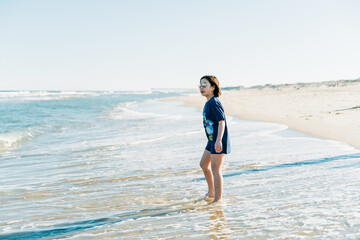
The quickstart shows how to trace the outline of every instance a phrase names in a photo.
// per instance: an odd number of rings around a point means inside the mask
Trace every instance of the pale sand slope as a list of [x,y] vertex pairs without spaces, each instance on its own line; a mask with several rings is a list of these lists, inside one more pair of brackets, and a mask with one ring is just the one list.
[[[278,85],[279,86],[260,87],[249,89],[232,90],[224,91],[220,99],[227,115],[237,116],[242,119],[265,121],[287,125],[289,128],[310,134],[317,137],[341,141],[360,149],[360,80],[355,81],[344,81],[310,84]],[[201,112],[206,99],[199,94],[198,96],[191,96],[178,98],[171,100],[184,101],[186,106],[197,107]]]

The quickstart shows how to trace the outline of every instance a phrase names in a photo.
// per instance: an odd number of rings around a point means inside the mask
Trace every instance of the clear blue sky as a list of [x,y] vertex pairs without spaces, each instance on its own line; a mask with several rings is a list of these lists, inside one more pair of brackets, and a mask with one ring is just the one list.
[[356,79],[360,77],[360,0],[242,0],[122,0],[0,0],[0,90],[144,90],[152,88],[193,88],[197,86],[199,78],[205,74],[217,75],[222,86],[230,86],[305,82],[347,79]]

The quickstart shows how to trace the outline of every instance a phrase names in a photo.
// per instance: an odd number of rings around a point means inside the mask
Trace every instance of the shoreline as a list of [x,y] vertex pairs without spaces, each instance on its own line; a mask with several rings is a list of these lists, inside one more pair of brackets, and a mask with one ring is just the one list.
[[[272,85],[258,86],[250,88],[236,88],[228,90],[223,90],[223,94],[219,98],[223,105],[227,115],[238,117],[242,119],[269,122],[286,125],[291,129],[311,135],[320,138],[344,142],[355,148],[360,150],[360,80],[355,80],[347,81],[342,80],[336,81],[317,83],[293,84]],[[199,95],[186,96],[166,99],[169,101],[182,101],[186,107],[196,107],[200,113],[207,99]]]

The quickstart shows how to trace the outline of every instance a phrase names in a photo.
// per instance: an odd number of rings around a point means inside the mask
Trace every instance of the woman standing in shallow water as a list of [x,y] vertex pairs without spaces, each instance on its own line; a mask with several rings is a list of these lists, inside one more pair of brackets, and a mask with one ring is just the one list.
[[199,87],[202,95],[208,99],[204,107],[203,114],[203,122],[208,142],[200,162],[200,165],[204,173],[208,186],[208,192],[205,197],[208,200],[215,202],[222,201],[222,190],[223,186],[222,167],[224,155],[230,153],[230,145],[225,114],[224,110],[220,101],[218,98],[221,94],[218,79],[214,76],[206,75],[201,78]]

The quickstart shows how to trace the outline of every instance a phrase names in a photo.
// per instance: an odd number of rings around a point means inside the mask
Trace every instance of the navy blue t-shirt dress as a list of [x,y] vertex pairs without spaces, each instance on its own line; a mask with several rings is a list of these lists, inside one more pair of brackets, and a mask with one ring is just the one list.
[[[231,149],[226,120],[225,114],[224,110],[220,101],[217,97],[213,97],[207,101],[204,107],[203,112],[203,123],[208,141],[207,145],[205,149],[214,154],[229,154]],[[221,152],[217,153],[215,150],[215,143],[217,138],[219,122],[222,120],[226,121],[225,122],[225,128],[223,136],[222,141],[223,148]]]

